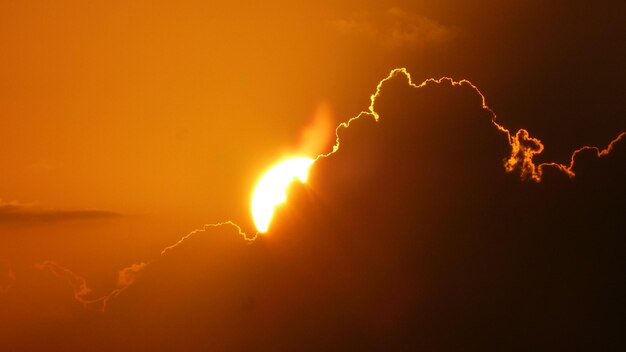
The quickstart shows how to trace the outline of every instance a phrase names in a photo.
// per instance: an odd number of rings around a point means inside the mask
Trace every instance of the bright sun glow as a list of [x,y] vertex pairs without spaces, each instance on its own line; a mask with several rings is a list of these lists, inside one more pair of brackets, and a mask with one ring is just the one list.
[[254,221],[258,231],[262,233],[266,232],[272,219],[274,212],[276,206],[285,202],[287,197],[286,191],[289,185],[296,180],[305,183],[307,179],[309,168],[315,160],[305,157],[298,157],[283,161],[266,172],[257,184],[252,197],[252,213]]

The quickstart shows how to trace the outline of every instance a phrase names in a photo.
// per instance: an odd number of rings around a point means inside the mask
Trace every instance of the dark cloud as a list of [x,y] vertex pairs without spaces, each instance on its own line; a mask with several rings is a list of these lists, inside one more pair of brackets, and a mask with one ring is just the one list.
[[[299,292],[302,302],[315,295],[312,311],[297,305],[294,315],[306,321],[299,332],[302,339],[324,336],[330,345],[348,348],[355,340],[375,349],[443,350],[580,348],[615,347],[623,342],[617,323],[624,311],[620,258],[624,257],[624,202],[625,144],[621,141],[614,142],[610,154],[588,147],[575,154],[576,177],[571,179],[561,168],[545,168],[542,182],[520,181],[520,174],[528,178],[533,156],[544,147],[523,130],[512,138],[492,125],[490,112],[481,106],[481,97],[469,84],[454,86],[447,80],[417,88],[410,87],[401,75],[384,83],[373,107],[380,117],[377,123],[369,116],[352,122],[350,128],[340,130],[341,148],[329,158],[320,159],[312,170],[308,186],[297,189],[276,222],[272,235],[295,256],[288,261],[297,276],[308,277]],[[517,172],[507,173],[505,168],[512,154],[525,164]],[[331,319],[336,330],[324,331]]]
[[5,223],[28,223],[51,222],[73,220],[92,220],[119,217],[121,214],[115,212],[99,210],[69,210],[47,209],[39,207],[34,204],[26,204],[15,202],[4,202],[0,199],[0,224]]
[[[409,85],[405,76],[397,73],[382,83],[372,105],[375,114],[363,113],[346,128],[339,128],[340,148],[315,162],[307,185],[293,185],[287,204],[280,208],[268,234],[247,242],[238,226],[206,226],[189,234],[148,265],[132,266],[117,275],[124,294],[115,293],[103,315],[78,319],[89,323],[76,326],[75,320],[56,320],[58,346],[88,347],[92,350],[278,350],[484,350],[609,349],[623,346],[620,321],[624,315],[623,265],[625,224],[623,195],[626,191],[626,146],[618,138],[605,153],[588,147],[575,152],[574,177],[559,167],[545,167],[540,178],[534,180],[524,167],[508,168],[512,156],[527,168],[535,167],[532,158],[541,148],[526,131],[509,135],[494,123],[494,115],[484,104],[483,98],[470,83],[458,84],[450,80],[429,81],[418,88]],[[83,279],[53,263],[43,264],[56,275],[68,279],[79,302],[92,292]]]

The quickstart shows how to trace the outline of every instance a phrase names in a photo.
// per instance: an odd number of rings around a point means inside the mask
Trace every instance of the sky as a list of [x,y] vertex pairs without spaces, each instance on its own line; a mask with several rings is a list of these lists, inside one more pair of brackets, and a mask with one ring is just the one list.
[[[381,1],[225,2],[97,1],[82,3],[63,1],[2,2],[0,14],[0,351],[91,351],[392,350],[623,350],[626,344],[622,333],[626,308],[624,285],[626,142],[626,66],[626,4],[615,1]],[[294,155],[316,158],[306,183],[290,186],[286,203],[277,209],[268,232],[257,236],[249,204],[256,183],[271,166]]]

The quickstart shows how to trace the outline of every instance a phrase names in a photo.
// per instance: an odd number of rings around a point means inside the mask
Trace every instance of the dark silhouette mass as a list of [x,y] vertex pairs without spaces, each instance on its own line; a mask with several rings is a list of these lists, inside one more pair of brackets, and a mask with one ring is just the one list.
[[[624,314],[623,264],[624,250],[624,180],[626,169],[624,143],[618,142],[610,154],[600,159],[590,150],[577,154],[573,179],[557,168],[545,168],[542,181],[522,180],[519,171],[506,172],[504,164],[511,152],[508,135],[494,126],[491,113],[483,108],[480,95],[468,85],[454,86],[447,80],[417,88],[409,86],[405,75],[397,75],[384,82],[373,106],[380,120],[366,114],[339,131],[340,149],[314,163],[307,185],[293,184],[286,204],[279,208],[268,233],[251,242],[243,240],[232,226],[208,228],[189,237],[138,272],[137,281],[109,302],[105,314],[76,308],[64,285],[56,285],[55,295],[38,296],[35,283],[11,290],[11,295],[30,295],[40,309],[51,309],[61,301],[71,313],[39,320],[26,331],[11,325],[15,331],[2,342],[29,348],[24,334],[36,334],[49,341],[49,350],[85,349],[94,350],[359,350],[533,350],[560,349],[607,350],[623,347],[620,321]],[[53,285],[42,271],[37,279]]]

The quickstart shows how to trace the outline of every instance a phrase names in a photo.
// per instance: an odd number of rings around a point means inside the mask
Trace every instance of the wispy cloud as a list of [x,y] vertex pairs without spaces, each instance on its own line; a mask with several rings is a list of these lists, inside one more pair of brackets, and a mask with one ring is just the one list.
[[346,35],[361,37],[378,42],[384,46],[395,47],[411,47],[429,44],[436,44],[448,41],[456,35],[456,29],[446,26],[431,18],[413,13],[395,7],[381,13],[359,12],[347,18],[334,20],[330,24],[338,31]]
[[115,212],[101,210],[87,209],[53,209],[43,208],[31,203],[21,203],[13,201],[8,202],[0,200],[0,223],[24,223],[51,222],[73,220],[91,220],[116,217],[122,215]]
[[35,264],[35,267],[41,270],[47,270],[55,276],[67,281],[73,289],[75,299],[86,308],[101,311],[105,310],[110,299],[117,297],[123,291],[135,282],[140,272],[144,269],[147,264],[142,262],[134,264],[122,269],[118,273],[118,278],[117,287],[107,294],[93,298],[91,297],[93,292],[84,278],[76,274],[70,270],[59,264],[49,260]]

